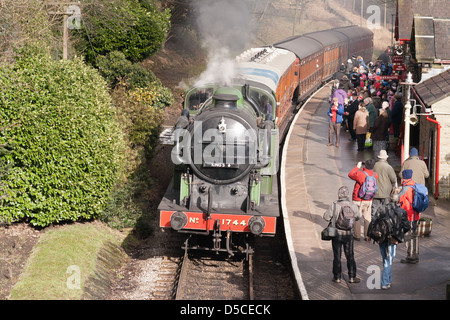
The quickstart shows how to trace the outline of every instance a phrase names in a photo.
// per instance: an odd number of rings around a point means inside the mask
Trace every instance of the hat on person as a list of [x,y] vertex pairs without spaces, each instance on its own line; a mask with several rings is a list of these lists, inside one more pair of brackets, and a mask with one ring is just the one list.
[[386,150],[380,150],[378,157],[378,158],[382,159],[386,159],[388,158],[388,154],[387,154]]
[[418,150],[416,148],[412,148],[410,151],[410,156],[418,156]]
[[343,186],[339,188],[338,193],[338,197],[339,199],[348,198],[349,196],[349,191],[348,187],[344,186]]
[[387,101],[383,101],[382,105],[382,109],[387,109],[389,107],[389,103]]
[[411,169],[407,169],[403,171],[402,174],[403,179],[411,179],[412,177],[413,171]]

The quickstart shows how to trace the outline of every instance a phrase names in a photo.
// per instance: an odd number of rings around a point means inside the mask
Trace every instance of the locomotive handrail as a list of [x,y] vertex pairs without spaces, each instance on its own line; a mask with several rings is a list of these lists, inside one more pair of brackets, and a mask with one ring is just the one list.
[[244,99],[246,99],[250,104],[255,111],[258,117],[262,117],[262,113],[258,105],[250,95],[249,92],[249,85],[247,84],[245,84],[242,91]]

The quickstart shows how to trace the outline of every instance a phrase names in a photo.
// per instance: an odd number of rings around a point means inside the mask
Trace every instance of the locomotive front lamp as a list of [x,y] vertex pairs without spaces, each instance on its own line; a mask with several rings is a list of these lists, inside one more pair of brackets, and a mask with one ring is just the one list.
[[187,216],[184,212],[178,211],[173,213],[170,219],[170,224],[173,229],[177,231],[178,231],[185,227],[188,221],[188,217]]
[[255,235],[260,235],[263,231],[265,227],[265,220],[260,216],[253,216],[249,219],[248,224],[249,228],[251,232]]

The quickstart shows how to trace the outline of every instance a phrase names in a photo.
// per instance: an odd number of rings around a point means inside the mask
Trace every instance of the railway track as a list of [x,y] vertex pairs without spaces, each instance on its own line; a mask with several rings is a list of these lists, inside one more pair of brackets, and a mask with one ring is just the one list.
[[249,281],[250,274],[248,264],[241,259],[218,259],[213,256],[206,257],[186,253],[184,257],[179,276],[176,295],[175,299],[180,300],[247,300],[251,299]]
[[278,236],[271,238],[255,238],[255,253],[246,260],[244,256],[229,257],[224,254],[218,255],[201,251],[184,252],[178,248],[178,253],[165,256],[162,260],[152,298],[161,300],[292,300],[300,298],[292,275],[288,253],[282,237]]

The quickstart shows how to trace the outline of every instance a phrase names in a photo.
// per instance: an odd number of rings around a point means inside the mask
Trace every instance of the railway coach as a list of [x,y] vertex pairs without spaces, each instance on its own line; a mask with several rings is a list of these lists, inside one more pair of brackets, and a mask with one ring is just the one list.
[[278,192],[278,181],[279,145],[289,125],[297,105],[328,80],[351,55],[362,55],[366,61],[371,59],[373,44],[373,33],[368,29],[351,26],[292,37],[269,46],[249,49],[235,58],[235,75],[231,84],[212,83],[192,88],[185,93],[184,108],[190,112],[190,121],[175,130],[175,145],[172,151],[172,159],[175,167],[174,176],[159,206],[160,218],[160,227],[188,235],[183,249],[200,249],[218,252],[224,251],[231,255],[240,252],[248,255],[254,253],[253,242],[255,236],[275,236],[277,219],[280,215]]

